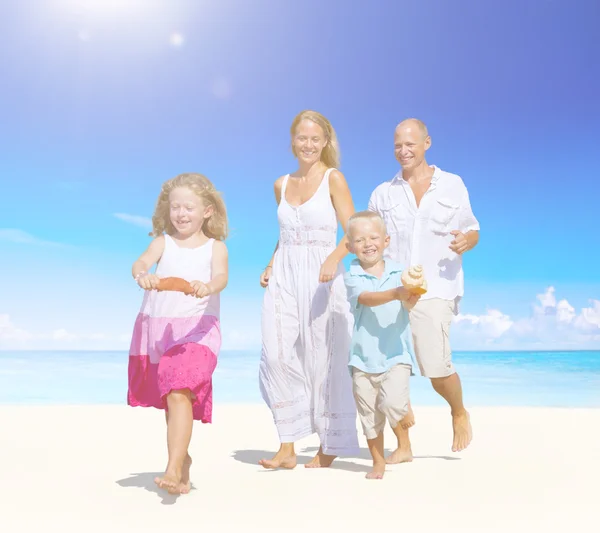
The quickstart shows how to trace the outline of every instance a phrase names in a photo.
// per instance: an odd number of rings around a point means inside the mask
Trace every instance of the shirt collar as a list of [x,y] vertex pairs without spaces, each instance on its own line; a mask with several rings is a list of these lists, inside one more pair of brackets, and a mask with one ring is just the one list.
[[360,276],[370,278],[378,279],[382,281],[389,278],[393,274],[402,272],[402,268],[396,263],[387,258],[384,259],[385,265],[384,272],[381,278],[377,278],[371,274],[367,273],[360,265],[358,259],[354,259],[351,263],[349,269],[349,273],[353,276]]
[[[435,165],[430,165],[434,170],[431,182],[432,184],[436,184],[438,180],[443,176],[443,172],[440,168]],[[400,170],[394,177],[391,181],[392,185],[399,183],[403,185],[408,185],[408,182],[402,178],[402,170]]]

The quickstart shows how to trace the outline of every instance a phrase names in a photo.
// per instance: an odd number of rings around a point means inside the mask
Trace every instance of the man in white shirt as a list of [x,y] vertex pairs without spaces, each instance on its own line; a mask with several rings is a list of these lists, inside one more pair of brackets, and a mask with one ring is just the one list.
[[[449,333],[452,316],[458,313],[458,304],[464,292],[464,277],[462,267],[462,254],[476,246],[479,238],[479,224],[472,211],[467,190],[460,177],[429,165],[425,159],[425,153],[432,144],[426,126],[419,119],[409,119],[400,123],[395,130],[395,155],[402,168],[392,180],[379,185],[371,195],[369,209],[380,214],[385,221],[391,240],[387,251],[388,257],[407,268],[413,265],[422,265],[428,289],[409,314],[417,360],[423,375],[431,379],[432,386],[451,406],[454,434],[452,451],[461,451],[468,446],[472,438],[472,432],[469,415],[463,404],[461,381],[452,364]],[[388,462],[400,462],[407,453],[399,448],[389,458]]]

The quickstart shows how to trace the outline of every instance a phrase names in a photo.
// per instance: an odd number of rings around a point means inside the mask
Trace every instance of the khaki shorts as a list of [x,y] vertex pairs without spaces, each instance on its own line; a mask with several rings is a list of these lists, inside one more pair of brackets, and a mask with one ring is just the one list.
[[372,374],[353,368],[352,373],[353,393],[364,434],[368,440],[375,439],[383,430],[387,418],[392,428],[396,427],[399,421],[403,419],[408,410],[409,398],[409,381],[412,368],[408,365],[400,364],[383,373]]
[[450,327],[456,304],[453,300],[445,300],[437,298],[423,300],[419,300],[409,313],[416,358],[422,374],[429,378],[440,378],[449,376],[455,373],[452,361],[449,337]]

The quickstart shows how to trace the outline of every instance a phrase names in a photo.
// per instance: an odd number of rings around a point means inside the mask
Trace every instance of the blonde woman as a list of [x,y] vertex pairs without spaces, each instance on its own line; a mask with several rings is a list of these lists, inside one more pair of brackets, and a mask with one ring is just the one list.
[[[132,275],[139,286],[146,290],[141,308],[136,320],[129,355],[129,374],[128,405],[152,407],[166,410],[167,428],[168,462],[165,474],[155,479],[157,485],[171,493],[188,493],[191,487],[189,476],[191,461],[188,451],[194,419],[209,424],[212,420],[212,378],[221,344],[220,319],[220,292],[226,287],[228,279],[228,254],[224,240],[227,234],[227,215],[223,200],[210,181],[202,175],[190,173],[180,175],[163,184],[152,221],[154,241],[132,266]],[[157,290],[161,277],[179,277],[190,283],[193,294]],[[151,267],[157,263],[156,273],[150,273]]]
[[341,261],[347,253],[345,237],[336,247],[338,219],[345,232],[347,221],[354,212],[353,201],[345,178],[339,170],[339,151],[335,130],[324,116],[314,111],[304,111],[295,117],[291,127],[292,151],[298,161],[298,170],[278,179],[274,186],[280,232],[280,237],[274,253],[261,276],[260,283],[265,289],[262,312],[262,328],[263,346],[259,376],[262,396],[271,410],[280,440],[280,448],[272,459],[261,459],[260,464],[266,468],[293,468],[298,464],[293,443],[316,432],[320,440],[319,452],[305,467],[329,467],[336,456],[353,455],[358,451],[355,409],[348,366],[352,321],[343,278],[344,269]]

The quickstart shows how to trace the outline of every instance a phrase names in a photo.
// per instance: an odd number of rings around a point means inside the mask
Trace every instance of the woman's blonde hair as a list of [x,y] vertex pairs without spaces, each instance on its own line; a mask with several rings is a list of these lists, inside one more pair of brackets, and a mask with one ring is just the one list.
[[204,206],[213,206],[213,214],[205,220],[202,230],[210,239],[225,240],[228,232],[227,214],[225,204],[220,194],[206,177],[197,173],[183,173],[165,182],[162,186],[152,218],[153,231],[148,235],[157,237],[165,232],[170,235],[174,233],[175,229],[171,223],[169,195],[172,190],[179,187],[189,188],[202,199]]
[[296,129],[302,120],[309,120],[320,126],[323,130],[327,142],[322,151],[321,156],[321,161],[329,168],[339,168],[340,162],[340,151],[335,130],[328,119],[318,112],[310,110],[305,110],[298,114],[294,119],[291,126],[290,131],[292,139],[292,153],[297,157],[294,147],[293,140],[296,133]]

